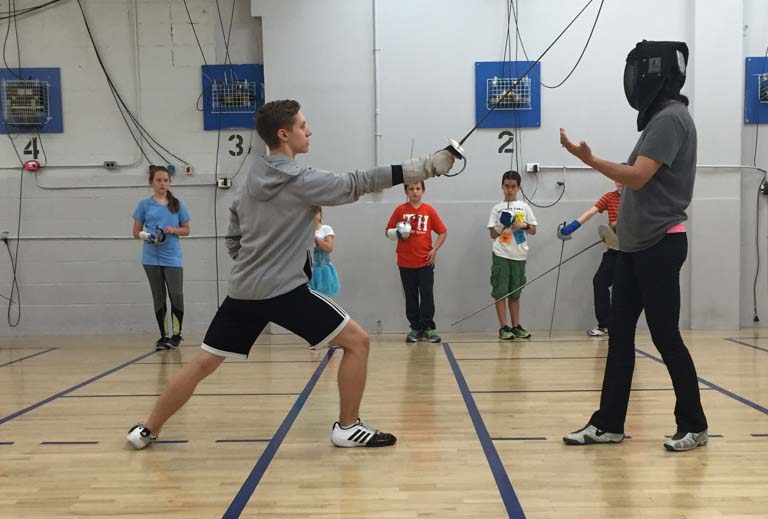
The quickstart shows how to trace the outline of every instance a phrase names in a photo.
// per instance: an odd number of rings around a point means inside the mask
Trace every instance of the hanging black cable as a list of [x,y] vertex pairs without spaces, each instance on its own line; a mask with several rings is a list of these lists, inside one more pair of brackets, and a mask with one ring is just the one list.
[[[594,32],[601,13],[602,8],[605,0],[601,0],[599,8],[586,42],[574,66],[562,81],[555,85],[548,85],[541,81],[540,84],[544,87],[550,89],[556,89],[563,85],[571,76],[579,65],[588,47]],[[519,17],[519,5],[518,8],[513,12],[516,25],[516,38],[519,40],[523,53],[527,60],[529,60],[522,38],[519,28],[518,15]]]
[[[11,27],[11,18],[15,19],[15,15],[10,15],[5,19],[9,19],[3,44],[3,49],[2,54],[3,60],[5,67],[12,75],[18,79],[22,79],[21,75],[14,71],[9,65],[7,61],[6,54],[7,43],[10,35]],[[9,0],[8,4],[9,6],[9,13],[13,13],[13,7],[12,0]],[[18,49],[18,43],[17,45],[17,51]]]
[[25,8],[19,10],[15,10],[15,14],[11,14],[11,10],[0,16],[0,20],[5,20],[14,17],[22,16],[26,14],[31,13],[43,9],[48,6],[61,2],[63,0],[51,0],[41,5]]
[[[23,160],[16,146],[10,133],[7,133],[8,138],[20,163],[19,190],[16,241],[14,253],[12,255],[8,237],[2,240],[6,246],[11,263],[12,271],[12,276],[11,289],[7,312],[7,321],[10,327],[16,327],[20,323],[21,313],[20,288],[18,282],[18,268],[19,246],[21,239],[20,233],[21,229],[23,190],[23,174],[24,176]],[[16,320],[12,320],[12,306],[14,302],[14,291],[16,295],[16,303],[18,307],[18,312]]]
[[[139,135],[143,136],[152,149],[167,163],[170,163],[163,155],[159,153],[155,147],[150,144],[150,141],[156,145],[161,149],[184,164],[189,163],[166,148],[155,139],[143,126],[133,114],[123,99],[111,78],[101,57],[83,7],[81,0],[77,0],[83,19],[88,34],[98,61],[118,105],[118,109],[122,104],[122,108],[134,124]],[[134,135],[134,139],[145,157],[151,163],[136,137]],[[123,118],[130,130],[133,137],[133,131],[123,115]]]
[[[764,174],[763,178],[759,185],[756,195],[755,247],[756,257],[756,266],[755,275],[753,283],[753,322],[760,322],[757,307],[757,285],[760,268],[760,255],[759,242],[760,236],[759,232],[760,222],[760,198],[767,181],[768,181],[768,174]],[[759,130],[761,122],[759,116],[755,126],[755,139],[753,157],[753,167],[757,168],[757,160],[759,140]],[[762,76],[766,74],[765,60],[768,60],[768,45],[764,55]]]

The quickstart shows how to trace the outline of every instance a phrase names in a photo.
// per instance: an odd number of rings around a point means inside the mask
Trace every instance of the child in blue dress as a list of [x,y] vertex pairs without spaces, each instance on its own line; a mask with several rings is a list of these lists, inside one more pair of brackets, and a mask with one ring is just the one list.
[[312,278],[309,283],[309,287],[313,290],[327,296],[332,297],[338,294],[340,287],[338,275],[330,259],[330,254],[333,250],[335,233],[329,225],[322,224],[322,207],[317,207],[315,211],[315,217],[314,221],[315,225],[315,245],[313,253],[313,257]]

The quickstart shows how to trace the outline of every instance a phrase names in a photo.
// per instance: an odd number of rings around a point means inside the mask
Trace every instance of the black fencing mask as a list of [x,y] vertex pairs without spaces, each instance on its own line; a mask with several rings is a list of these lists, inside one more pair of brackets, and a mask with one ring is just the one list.
[[638,111],[637,125],[638,131],[642,131],[652,116],[655,103],[662,98],[673,98],[678,95],[686,79],[686,69],[689,53],[687,45],[683,42],[663,41],[649,41],[643,40],[627,55],[624,76],[624,88],[626,97],[630,105]]

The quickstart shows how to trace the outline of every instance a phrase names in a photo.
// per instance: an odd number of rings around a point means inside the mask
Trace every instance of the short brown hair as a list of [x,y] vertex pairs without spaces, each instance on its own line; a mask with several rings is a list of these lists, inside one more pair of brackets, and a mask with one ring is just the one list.
[[413,185],[420,184],[423,192],[426,190],[425,187],[425,183],[422,179],[422,181],[411,183],[413,184],[403,184],[404,186],[404,190],[406,193],[409,185]]
[[278,100],[264,104],[258,111],[255,117],[256,123],[256,128],[259,135],[270,149],[278,147],[280,142],[276,132],[280,129],[290,130],[294,122],[295,117],[301,107],[298,101],[292,100]]

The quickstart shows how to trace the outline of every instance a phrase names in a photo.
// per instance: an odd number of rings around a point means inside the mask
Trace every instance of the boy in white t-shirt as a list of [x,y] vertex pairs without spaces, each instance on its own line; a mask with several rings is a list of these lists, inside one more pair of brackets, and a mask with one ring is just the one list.
[[[515,290],[526,284],[525,265],[529,249],[527,236],[536,234],[536,219],[529,205],[516,199],[521,183],[521,177],[518,172],[511,170],[503,173],[501,186],[504,193],[504,202],[495,205],[491,210],[488,226],[493,244],[491,275],[492,297],[497,300],[495,305],[500,327],[499,338],[505,340],[512,340],[516,338],[530,338],[531,334],[520,325],[519,316],[521,290]],[[507,300],[512,327],[507,324],[505,300],[501,299],[508,294]]]

